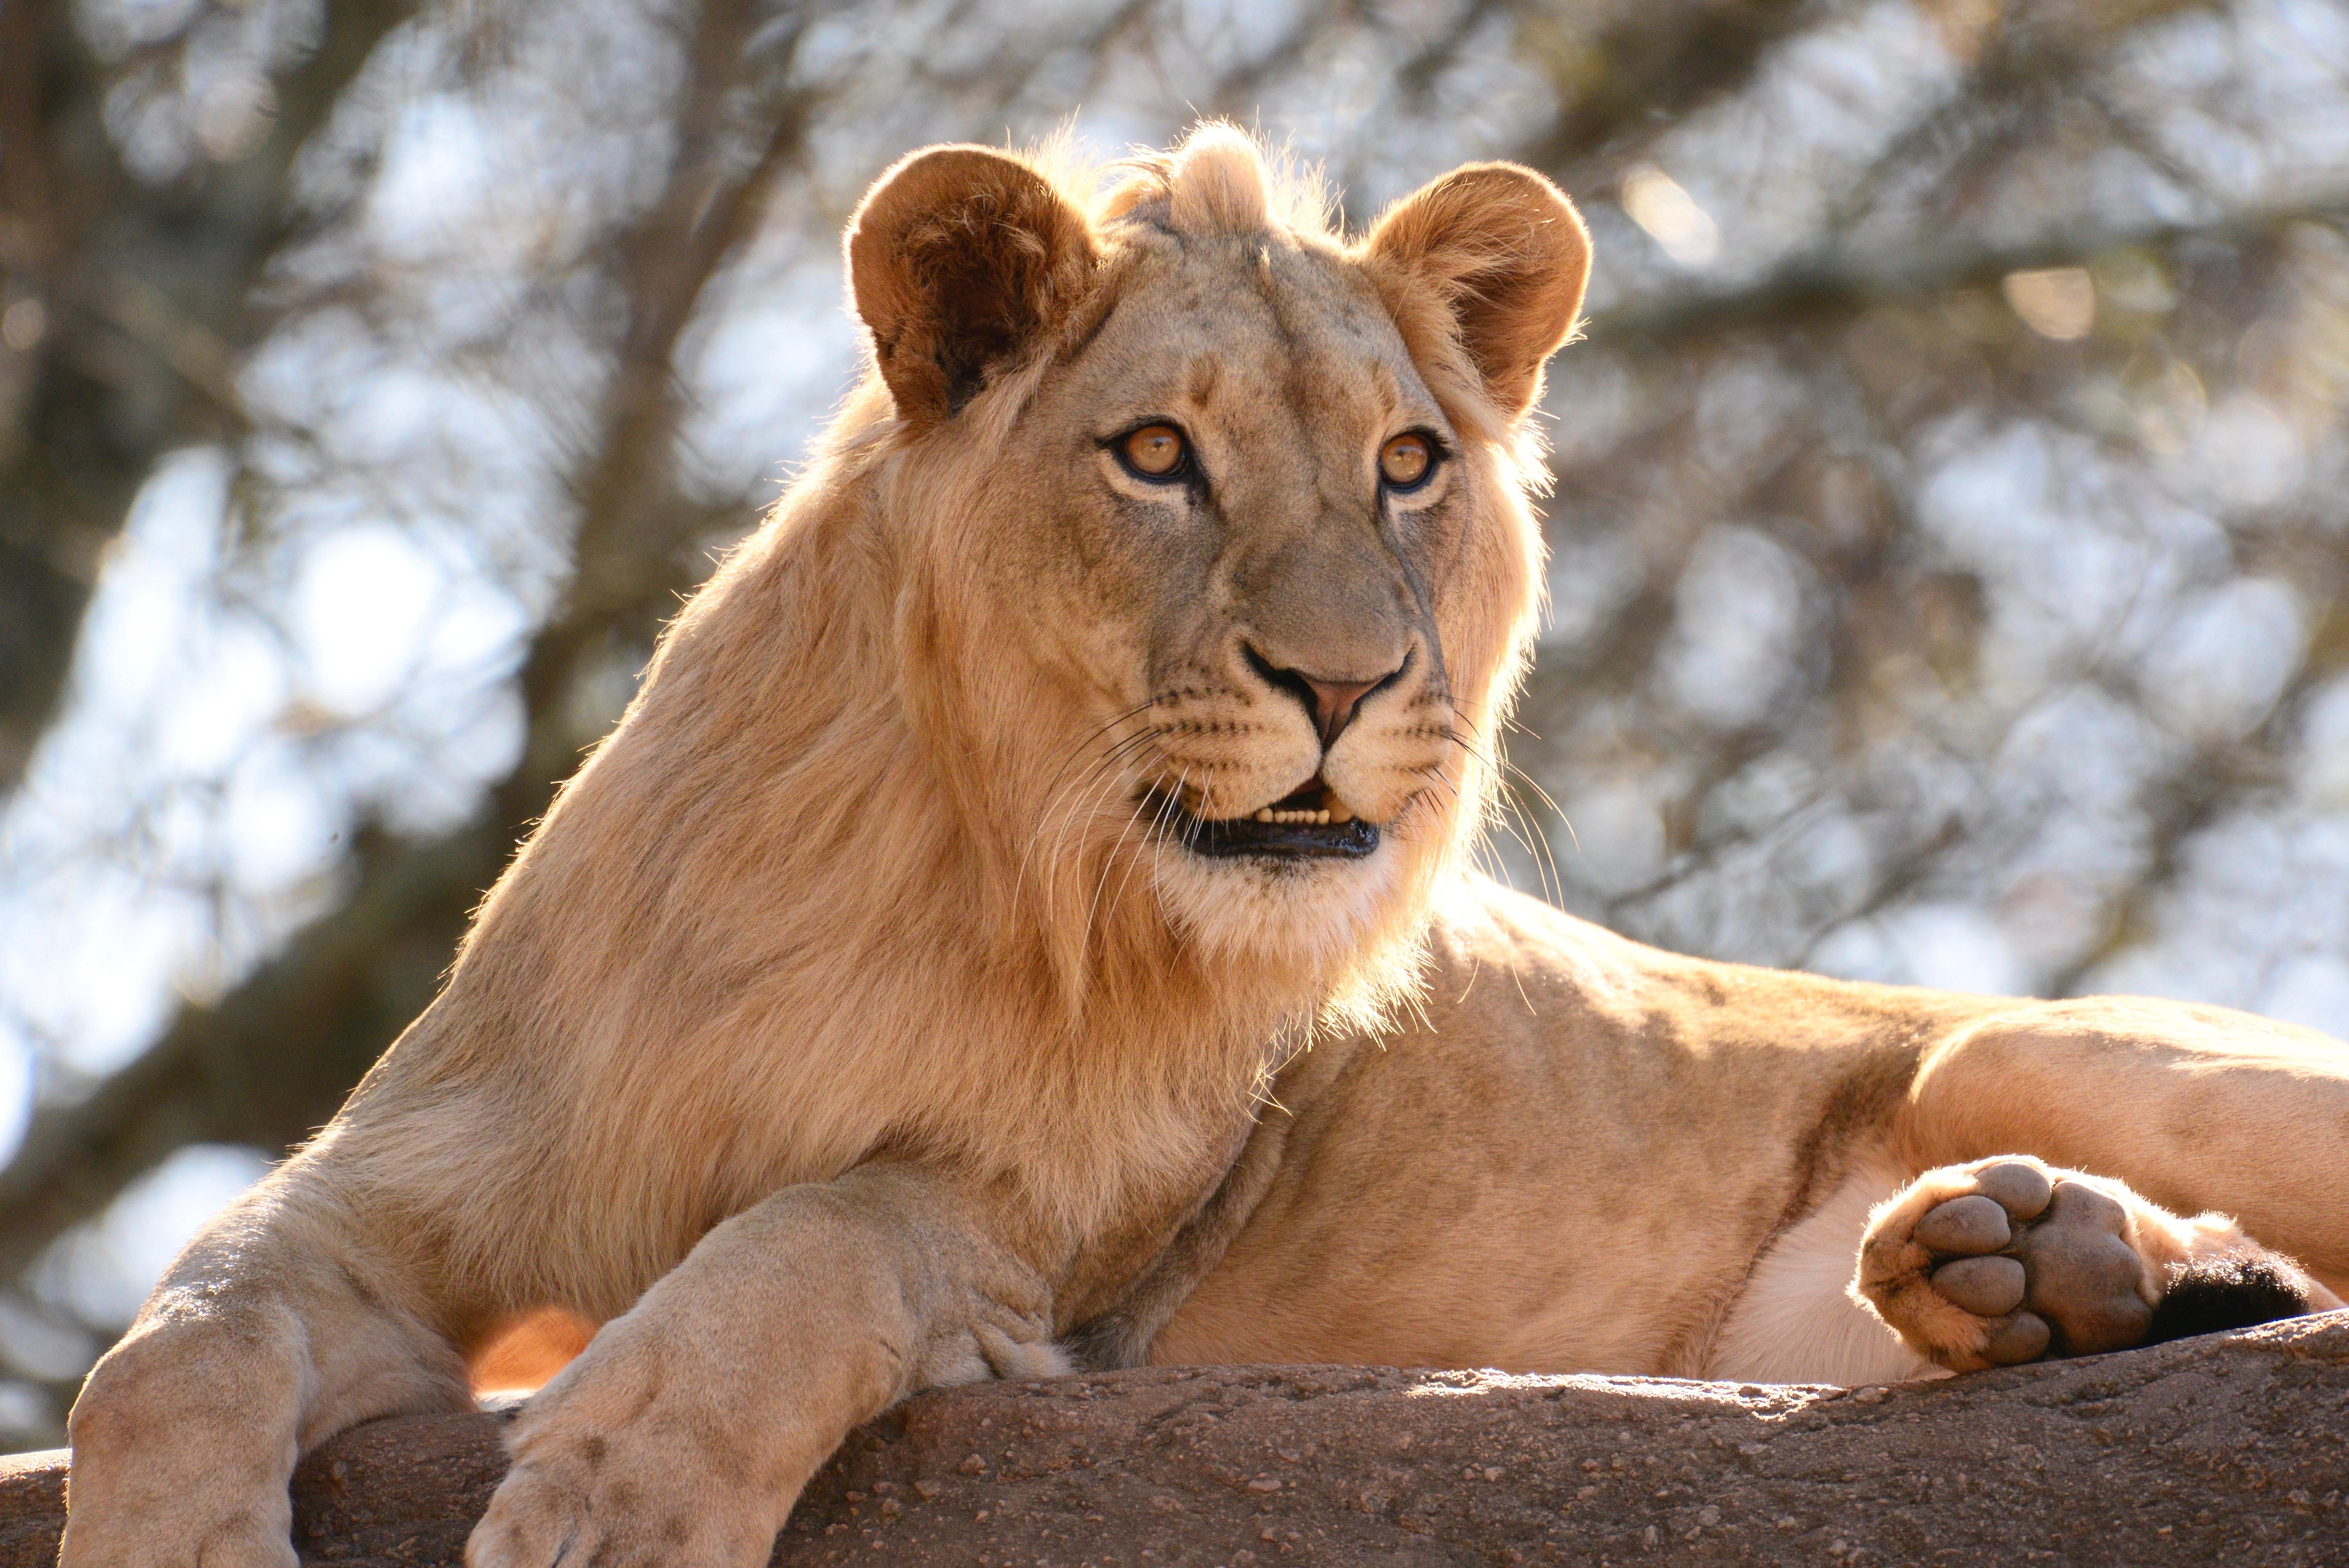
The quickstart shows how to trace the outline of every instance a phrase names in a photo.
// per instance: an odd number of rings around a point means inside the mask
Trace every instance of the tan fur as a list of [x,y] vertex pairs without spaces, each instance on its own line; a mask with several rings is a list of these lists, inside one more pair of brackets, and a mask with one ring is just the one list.
[[[1856,984],[1686,958],[1641,946],[1481,881],[1465,879],[1434,912],[1423,1019],[1387,1036],[1326,1041],[1282,1074],[1260,1139],[1279,1139],[1281,1161],[1202,1280],[1152,1345],[1154,1362],[1337,1361],[1846,1382],[1970,1363],[1926,1323],[1854,1303],[1864,1239],[1887,1237],[1959,1188],[1941,1168],[1999,1155],[2035,1156],[2125,1193],[2148,1282],[2183,1256],[2261,1255],[2304,1281],[2311,1307],[2333,1305],[2349,1258],[2349,1048],[2313,1032],[2223,1011],[2125,997],[2039,1004]],[[1906,1345],[1855,1332],[1889,1317]]]
[[[581,770],[482,906],[446,987],[322,1135],[189,1248],[78,1404],[67,1565],[288,1564],[284,1485],[297,1453],[358,1418],[467,1401],[465,1357],[494,1361],[516,1320],[554,1309],[603,1326],[514,1427],[515,1464],[468,1550],[475,1568],[585,1561],[756,1563],[808,1474],[853,1424],[921,1387],[1062,1368],[1066,1338],[1101,1360],[1269,1357],[1696,1373],[1762,1335],[1824,1272],[1763,1261],[1780,1243],[1857,1256],[1866,1205],[1833,1193],[2010,1150],[2082,1161],[2165,1202],[2233,1209],[2263,1242],[2349,1272],[2339,1192],[2304,1174],[2349,1165],[2349,1071],[2333,1045],[2215,1016],[2025,1006],[1712,965],[1639,948],[1465,876],[1541,582],[1530,407],[1579,306],[1589,246],[1570,204],[1530,170],[1479,164],[1437,181],[1351,242],[1328,230],[1320,188],[1274,169],[1236,131],[1206,127],[1182,148],[1091,177],[978,148],[932,149],[885,174],[849,230],[848,271],[874,365],[792,490],[671,627],[623,724]],[[1364,860],[1206,860],[1163,831],[1173,814],[1239,819],[1316,778],[1383,837]],[[2158,1101],[2164,1050],[2233,1074],[2218,1089],[2256,1169],[2219,1171],[2165,1126],[2127,1130],[2128,1108]],[[1113,437],[1170,419],[1186,431],[1206,478],[1169,489],[1120,466]],[[1334,743],[1265,669],[1372,692]],[[1448,449],[1423,491],[1379,490],[1381,443],[1417,428]],[[1897,1320],[1861,1356],[1828,1346],[1779,1358],[1812,1376],[1932,1352]],[[2043,1049],[2081,1057],[2040,1110],[1981,1107]],[[2178,1081],[2178,1114],[2206,1110],[2216,1080]]]

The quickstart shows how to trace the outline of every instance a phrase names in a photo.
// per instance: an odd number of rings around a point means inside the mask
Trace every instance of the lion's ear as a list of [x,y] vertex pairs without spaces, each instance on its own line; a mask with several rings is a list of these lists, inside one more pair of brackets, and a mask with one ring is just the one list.
[[1450,314],[1452,327],[1494,403],[1512,420],[1521,417],[1539,396],[1544,361],[1571,335],[1583,297],[1591,253],[1588,234],[1571,201],[1541,174],[1517,164],[1485,163],[1463,166],[1396,203],[1379,220],[1362,246],[1362,254],[1399,272],[1433,294]]
[[1081,291],[1095,257],[1093,236],[1084,215],[1030,166],[1007,154],[979,147],[947,146],[911,154],[881,177],[862,204],[846,234],[847,265],[856,310],[872,334],[878,368],[895,397],[900,417],[921,425],[950,417],[985,386],[988,373],[1017,360]]

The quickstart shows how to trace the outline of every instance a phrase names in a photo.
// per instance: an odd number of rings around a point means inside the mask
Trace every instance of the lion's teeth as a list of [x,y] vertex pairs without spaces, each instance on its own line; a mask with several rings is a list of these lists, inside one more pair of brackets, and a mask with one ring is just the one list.
[[1325,820],[1336,823],[1346,823],[1354,820],[1354,813],[1340,802],[1332,806],[1325,815]]
[[1340,810],[1334,811],[1329,809],[1287,809],[1261,808],[1253,814],[1253,820],[1258,823],[1297,825],[1330,825],[1333,820],[1340,822],[1351,820],[1351,814]]

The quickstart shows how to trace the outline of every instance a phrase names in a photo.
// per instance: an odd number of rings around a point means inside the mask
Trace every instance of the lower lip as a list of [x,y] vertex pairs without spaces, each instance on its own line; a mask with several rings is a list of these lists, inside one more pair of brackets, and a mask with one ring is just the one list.
[[1325,858],[1347,860],[1361,859],[1376,851],[1381,840],[1378,826],[1361,820],[1333,824],[1262,823],[1250,818],[1229,820],[1206,820],[1180,814],[1168,823],[1164,833],[1195,854],[1216,859],[1257,858],[1286,860]]

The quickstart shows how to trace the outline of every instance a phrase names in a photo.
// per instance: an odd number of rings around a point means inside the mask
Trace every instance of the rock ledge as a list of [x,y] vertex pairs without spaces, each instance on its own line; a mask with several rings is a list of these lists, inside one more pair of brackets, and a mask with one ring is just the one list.
[[[1920,1384],[1852,1389],[1309,1367],[1151,1369],[1021,1386],[989,1385],[923,1396],[859,1431],[811,1486],[775,1553],[775,1564],[1212,1564],[1226,1568],[1288,1562],[1432,1568],[1452,1564],[1694,1563],[2134,1565],[2215,1562],[2306,1565],[2349,1563],[2349,1311],[2143,1350]],[[346,1433],[306,1460],[295,1479],[296,1534],[303,1562],[365,1568],[461,1563],[463,1538],[504,1469],[493,1416],[388,1418]],[[0,1460],[0,1568],[50,1568],[62,1520],[63,1453]]]

